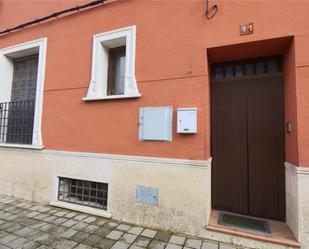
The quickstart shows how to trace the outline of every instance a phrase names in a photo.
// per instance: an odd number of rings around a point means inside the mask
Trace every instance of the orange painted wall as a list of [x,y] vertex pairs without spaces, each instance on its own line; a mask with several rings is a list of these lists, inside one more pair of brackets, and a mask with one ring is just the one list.
[[[220,7],[217,15],[211,20],[207,20],[204,16],[205,1],[120,0],[97,8],[29,28],[0,38],[0,48],[43,37],[48,38],[43,117],[43,144],[48,149],[165,157],[195,159],[208,159],[210,155],[210,103],[207,48],[294,35],[294,43],[285,53],[285,58],[292,58],[287,67],[286,90],[286,99],[289,104],[286,112],[287,120],[291,121],[295,128],[287,139],[286,154],[288,162],[309,167],[309,86],[307,82],[309,78],[309,1],[242,1],[212,0],[209,4],[216,3]],[[86,103],[81,100],[86,94],[90,79],[92,44],[92,35],[131,25],[137,25],[136,77],[142,97],[138,99],[101,101]],[[178,107],[198,107],[198,131],[196,135],[182,136],[174,133],[173,143],[157,142],[141,142],[137,140],[138,128],[138,108],[145,106],[162,106],[171,104],[175,110]],[[6,28],[24,21],[67,7],[86,1],[2,1],[0,3],[0,28]],[[254,35],[239,36],[239,23],[254,22]]]

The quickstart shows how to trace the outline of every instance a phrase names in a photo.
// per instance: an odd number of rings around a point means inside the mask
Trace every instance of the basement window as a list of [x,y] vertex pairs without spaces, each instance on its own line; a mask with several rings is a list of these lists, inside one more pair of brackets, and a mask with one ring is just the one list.
[[107,183],[88,181],[77,179],[59,177],[58,201],[62,201],[81,205],[100,209],[107,210],[108,190],[108,185]]
[[87,94],[88,95],[82,99],[86,101],[98,100],[141,97],[138,91],[135,76],[135,59],[136,27],[134,26],[129,27],[112,31],[95,35],[93,39],[92,70],[91,78]]

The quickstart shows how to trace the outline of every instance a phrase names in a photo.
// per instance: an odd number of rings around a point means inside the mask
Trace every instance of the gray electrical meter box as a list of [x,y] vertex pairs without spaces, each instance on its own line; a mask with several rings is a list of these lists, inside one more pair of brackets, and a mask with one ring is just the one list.
[[140,108],[139,125],[139,140],[149,140],[168,141],[172,141],[172,106],[166,107],[148,107]]
[[197,133],[197,108],[178,108],[177,111],[177,133],[187,133],[192,134]]

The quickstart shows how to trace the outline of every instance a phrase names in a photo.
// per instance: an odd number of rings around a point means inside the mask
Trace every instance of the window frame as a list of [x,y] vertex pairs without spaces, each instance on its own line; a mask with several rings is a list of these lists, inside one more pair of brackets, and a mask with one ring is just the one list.
[[[132,98],[136,98],[141,96],[138,90],[136,81],[135,76],[135,62],[136,40],[136,26],[127,27],[115,30],[94,35],[93,40],[92,65],[91,78],[87,94],[87,96],[83,98],[84,101],[103,100],[111,99]],[[108,72],[108,50],[111,48],[119,47],[122,46],[126,46],[125,80],[124,87],[124,94],[118,95],[108,95],[107,87],[108,85],[108,80],[107,76]]]
[[33,134],[32,145],[0,143],[0,147],[28,148],[31,149],[43,149],[42,137],[41,128],[42,118],[43,100],[43,96],[45,76],[46,58],[47,42],[47,38],[43,38],[19,44],[4,48],[0,48],[0,64],[1,72],[3,68],[4,73],[0,75],[0,81],[5,84],[0,86],[0,90],[5,90],[0,93],[0,102],[7,102],[11,101],[11,93],[13,76],[14,64],[12,60],[15,58],[23,57],[29,55],[38,54],[38,64],[37,81],[36,90],[35,109],[33,130]]

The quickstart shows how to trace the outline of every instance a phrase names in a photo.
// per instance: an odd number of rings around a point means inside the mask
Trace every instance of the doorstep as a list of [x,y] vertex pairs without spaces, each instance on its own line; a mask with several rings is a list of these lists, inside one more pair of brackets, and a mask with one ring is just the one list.
[[272,232],[271,235],[262,234],[253,232],[249,230],[241,229],[219,225],[218,222],[219,215],[219,211],[212,210],[210,216],[208,225],[207,230],[215,232],[238,236],[259,241],[272,243],[296,248],[300,248],[301,244],[297,241],[292,233],[288,227],[284,222],[275,221],[271,220],[267,220],[268,223]]

